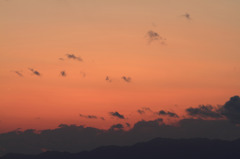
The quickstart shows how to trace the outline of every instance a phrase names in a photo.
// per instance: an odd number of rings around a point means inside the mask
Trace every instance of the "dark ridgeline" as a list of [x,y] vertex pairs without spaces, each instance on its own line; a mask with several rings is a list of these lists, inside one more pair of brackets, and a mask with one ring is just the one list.
[[136,144],[132,146],[107,146],[98,148],[91,151],[85,151],[78,153],[73,154],[66,152],[57,152],[55,151],[42,153],[38,155],[10,154],[7,154],[0,159],[98,159],[146,159],[236,159],[240,159],[240,139],[232,141],[218,140],[214,140],[201,138],[189,139],[171,139],[157,138],[150,141]]

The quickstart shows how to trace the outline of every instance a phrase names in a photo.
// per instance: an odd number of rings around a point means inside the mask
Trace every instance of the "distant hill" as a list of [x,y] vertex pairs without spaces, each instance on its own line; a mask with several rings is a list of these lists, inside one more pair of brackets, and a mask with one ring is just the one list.
[[55,151],[42,153],[38,155],[11,154],[8,154],[0,158],[1,159],[98,159],[96,158],[103,159],[144,159],[142,158],[151,159],[236,159],[240,159],[240,140],[229,141],[219,140],[214,140],[201,138],[189,139],[171,139],[157,138],[150,141],[136,144],[131,146],[110,146],[100,147],[91,151],[85,151],[78,153],[73,154],[66,152],[57,152]]

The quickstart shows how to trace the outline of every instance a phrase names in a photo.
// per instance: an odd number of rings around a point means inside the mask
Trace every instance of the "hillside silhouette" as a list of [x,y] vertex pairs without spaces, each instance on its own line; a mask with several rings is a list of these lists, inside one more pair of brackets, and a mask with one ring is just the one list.
[[0,158],[1,159],[94,159],[98,158],[109,159],[144,159],[142,158],[151,159],[216,159],[232,159],[240,157],[240,139],[231,141],[219,140],[214,140],[202,138],[186,139],[174,139],[156,138],[147,142],[140,143],[130,146],[106,146],[97,148],[91,151],[83,151],[79,153],[74,153],[51,151],[46,152],[36,155],[13,154],[8,154]]

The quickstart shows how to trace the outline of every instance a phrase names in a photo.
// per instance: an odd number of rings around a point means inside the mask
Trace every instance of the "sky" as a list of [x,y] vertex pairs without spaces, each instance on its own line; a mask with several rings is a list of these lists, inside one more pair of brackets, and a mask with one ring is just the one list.
[[[112,125],[128,123],[132,125],[142,120],[153,121],[158,120],[161,110],[165,111],[164,121],[171,124],[192,115],[187,111],[190,107],[196,108],[200,105],[212,105],[215,111],[219,105],[224,105],[232,97],[240,94],[240,66],[239,62],[240,56],[240,49],[239,45],[240,37],[240,1],[236,0],[137,0],[103,0],[99,1],[95,0],[0,0],[0,129],[0,133],[5,133],[19,128],[23,130],[32,129],[40,130],[57,128],[59,124],[73,124],[94,127],[101,129],[109,129]],[[179,117],[171,117],[171,113],[175,114]]]

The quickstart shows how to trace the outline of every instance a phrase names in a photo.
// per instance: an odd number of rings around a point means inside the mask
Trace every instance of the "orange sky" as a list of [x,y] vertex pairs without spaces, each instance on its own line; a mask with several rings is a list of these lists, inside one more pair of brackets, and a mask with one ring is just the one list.
[[[130,2],[126,0],[117,1],[107,0],[80,0],[0,0],[0,128],[0,133],[20,128],[33,128],[38,129],[53,128],[62,123],[92,126],[100,128],[106,128],[115,123],[122,123],[126,122],[133,123],[139,120],[157,118],[157,116],[151,115],[140,116],[135,110],[145,106],[150,107],[154,112],[162,109],[173,111],[183,116],[185,108],[202,104],[224,104],[232,95],[239,95],[240,83],[240,49],[239,45],[240,37],[240,1],[234,0],[211,0],[192,1],[186,0],[134,0]],[[159,40],[148,42],[147,35],[148,30],[153,30],[166,39],[166,45],[162,45]],[[126,120],[112,119],[108,114],[112,111],[117,111],[126,116]],[[107,120],[92,120],[80,118],[79,114],[102,116]],[[67,53],[82,57],[82,62],[66,58]],[[32,74],[28,68],[32,68],[42,73],[40,77]],[[122,76],[132,77],[132,81],[128,83],[122,80]],[[60,77],[60,71],[66,70],[67,77]],[[184,17],[185,12],[190,14],[191,20]],[[105,81],[106,75],[112,79],[111,83]],[[23,77],[18,76],[14,71],[19,71]],[[85,78],[80,72],[86,73]],[[64,62],[58,59],[65,58]]]

